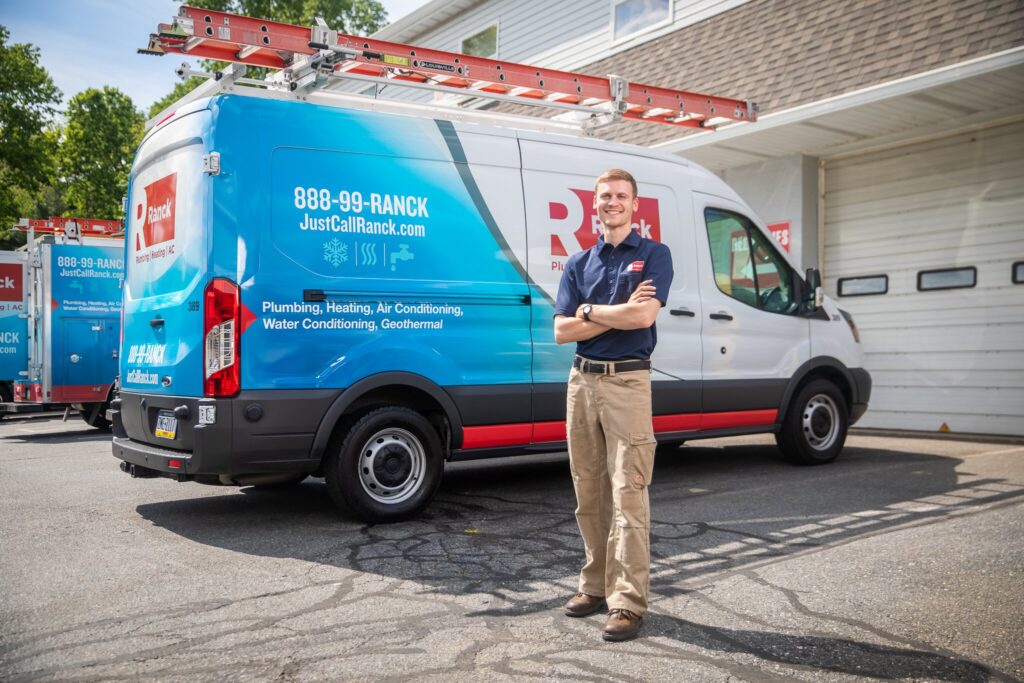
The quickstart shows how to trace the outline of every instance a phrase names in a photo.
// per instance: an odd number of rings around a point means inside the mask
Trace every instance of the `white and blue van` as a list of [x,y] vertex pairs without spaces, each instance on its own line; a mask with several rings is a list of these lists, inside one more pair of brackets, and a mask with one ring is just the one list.
[[292,98],[227,93],[188,103],[151,130],[136,154],[129,186],[120,396],[112,403],[113,452],[130,474],[220,485],[279,487],[323,476],[334,501],[367,521],[393,521],[421,511],[439,486],[445,461],[565,449],[565,387],[574,349],[553,339],[553,300],[567,256],[594,243],[600,230],[592,205],[594,177],[609,167],[627,168],[640,182],[635,230],[670,247],[674,260],[674,283],[659,319],[653,374],[654,429],[661,442],[755,433],[775,433],[781,449],[798,463],[829,463],[843,448],[847,428],[866,411],[871,386],[853,320],[820,292],[817,272],[799,273],[747,205],[717,176],[681,158],[638,147],[567,135],[395,112],[383,106],[333,106]]

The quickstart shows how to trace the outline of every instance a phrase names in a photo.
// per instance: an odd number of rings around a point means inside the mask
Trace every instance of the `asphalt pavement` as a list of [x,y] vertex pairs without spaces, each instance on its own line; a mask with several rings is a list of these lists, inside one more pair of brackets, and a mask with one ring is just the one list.
[[565,453],[448,465],[441,492],[419,520],[391,525],[367,526],[333,508],[321,479],[278,492],[131,478],[119,471],[105,433],[54,417],[6,418],[0,426],[0,680],[295,681],[343,680],[834,681],[887,679],[925,681],[1009,681],[1024,678],[1024,444],[855,435],[838,461],[824,467],[796,468],[781,461],[769,436],[694,442],[658,453],[652,489],[652,604],[639,639],[621,644],[601,641],[602,615],[570,620],[560,607],[574,591],[583,552],[573,516],[574,501]]

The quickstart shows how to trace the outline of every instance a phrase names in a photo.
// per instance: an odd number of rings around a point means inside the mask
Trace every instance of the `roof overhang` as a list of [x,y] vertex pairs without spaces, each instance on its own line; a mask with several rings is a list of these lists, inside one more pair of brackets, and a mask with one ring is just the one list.
[[481,0],[432,0],[406,15],[389,24],[372,35],[373,38],[401,43],[415,43],[417,38],[463,14],[469,9],[481,2]]
[[907,77],[815,102],[760,116],[755,123],[738,123],[654,145],[655,149],[681,155],[715,171],[795,154],[832,158],[934,138],[944,134],[1008,123],[1024,119],[1024,46]]

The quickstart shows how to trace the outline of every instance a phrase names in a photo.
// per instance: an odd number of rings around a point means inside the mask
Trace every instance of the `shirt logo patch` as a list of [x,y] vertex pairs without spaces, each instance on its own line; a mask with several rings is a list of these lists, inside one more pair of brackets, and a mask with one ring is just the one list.
[[634,261],[627,267],[627,272],[642,272],[645,262],[643,261]]

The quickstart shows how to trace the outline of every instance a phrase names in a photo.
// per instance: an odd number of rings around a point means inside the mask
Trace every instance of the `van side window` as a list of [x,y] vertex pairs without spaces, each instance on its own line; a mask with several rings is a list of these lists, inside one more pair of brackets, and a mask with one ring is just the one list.
[[793,314],[799,309],[793,290],[793,271],[763,234],[744,216],[723,210],[707,208],[705,214],[716,284],[723,293],[748,305],[770,312],[786,314]]

